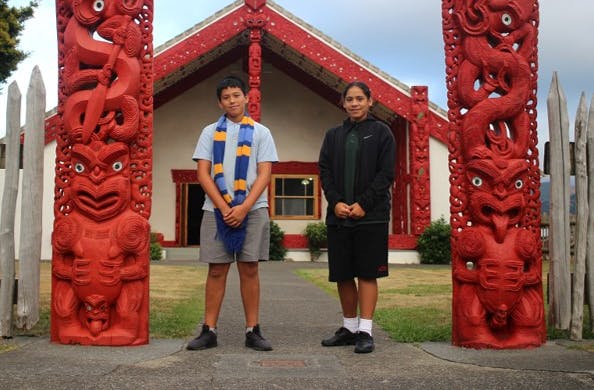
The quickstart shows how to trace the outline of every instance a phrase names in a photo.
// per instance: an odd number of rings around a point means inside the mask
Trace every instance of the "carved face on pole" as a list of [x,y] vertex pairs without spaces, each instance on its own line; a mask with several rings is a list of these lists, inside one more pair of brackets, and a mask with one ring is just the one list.
[[508,228],[519,223],[522,217],[525,204],[523,187],[527,179],[527,162],[519,159],[507,160],[476,159],[468,163],[467,168],[468,189],[470,202],[469,206],[472,222],[492,228],[495,240],[499,243],[503,242]]
[[97,141],[89,145],[77,144],[72,147],[72,161],[74,174],[71,185],[72,197],[75,206],[84,216],[96,221],[103,221],[115,217],[127,207],[130,201],[130,188],[129,149],[126,144],[117,142],[109,144]]

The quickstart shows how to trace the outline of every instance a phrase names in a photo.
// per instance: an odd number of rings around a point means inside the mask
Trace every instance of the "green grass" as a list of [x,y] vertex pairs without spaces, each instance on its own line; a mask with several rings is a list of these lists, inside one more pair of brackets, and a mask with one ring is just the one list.
[[[389,277],[378,279],[379,287],[379,296],[374,321],[396,341],[401,342],[451,341],[451,300],[452,294],[451,271],[450,266],[426,265],[412,265],[410,266],[391,266]],[[336,286],[328,281],[327,269],[302,269],[297,271],[298,275],[319,287],[332,296],[337,297]],[[548,339],[569,339],[569,331],[547,327]],[[584,314],[584,324],[583,339],[594,339],[594,335],[590,326],[588,309],[585,305]],[[594,352],[594,342],[590,343],[587,341],[582,344],[571,347]],[[548,271],[548,263],[543,268],[544,276]],[[548,310],[547,304],[544,310]]]
[[[170,266],[157,263],[151,263],[150,287],[149,332],[151,338],[185,338],[193,335],[196,328],[203,315],[204,299],[204,286],[207,271],[207,267],[179,266]],[[50,334],[51,264],[42,262],[40,280],[40,318],[37,324],[30,330],[17,329],[13,332],[15,336],[46,336]],[[0,347],[4,345],[0,341]]]
[[401,342],[411,343],[429,341],[445,341],[450,340],[451,330],[451,310],[441,309],[419,306],[420,307],[398,308],[391,308],[377,309],[374,318],[378,325],[388,333],[392,339]]
[[[451,336],[451,300],[452,294],[451,271],[449,266],[429,265],[413,265],[409,266],[391,266],[389,277],[378,280],[380,293],[375,318],[376,323],[387,332],[395,341],[413,343],[427,341],[449,341]],[[186,338],[193,335],[202,316],[204,304],[204,285],[207,267],[173,266],[153,263],[151,267],[150,288],[150,318],[149,329],[151,338]],[[40,320],[31,330],[15,330],[15,335],[46,336],[50,334],[50,264],[43,263],[41,269],[40,304]],[[338,298],[335,284],[328,282],[327,269],[300,269],[296,271],[297,275],[319,287],[333,297]],[[584,327],[583,338],[594,339],[589,322],[589,313],[586,305],[584,312]],[[548,327],[548,339],[569,339],[569,331],[561,331]],[[594,342],[586,341],[569,347],[594,352]],[[0,352],[13,347],[9,342],[0,342]],[[543,273],[548,272],[546,265]]]

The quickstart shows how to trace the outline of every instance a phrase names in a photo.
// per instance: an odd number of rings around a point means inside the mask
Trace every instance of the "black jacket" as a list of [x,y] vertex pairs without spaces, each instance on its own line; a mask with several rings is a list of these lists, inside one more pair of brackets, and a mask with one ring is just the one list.
[[359,140],[359,145],[357,156],[354,196],[356,200],[366,213],[365,217],[357,221],[362,223],[375,222],[388,222],[390,218],[390,212],[391,200],[390,191],[395,175],[395,143],[394,138],[386,123],[368,118],[361,122],[353,122],[349,119],[345,120],[342,125],[328,130],[325,136],[319,157],[319,164],[321,184],[328,204],[326,220],[327,225],[342,225],[344,220],[337,218],[334,212],[335,205],[339,202],[344,200],[345,139],[348,131],[352,126],[357,126],[356,130]]

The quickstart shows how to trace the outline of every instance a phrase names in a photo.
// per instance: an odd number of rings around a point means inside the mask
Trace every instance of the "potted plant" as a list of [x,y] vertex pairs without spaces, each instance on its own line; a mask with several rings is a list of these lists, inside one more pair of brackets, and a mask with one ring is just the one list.
[[326,247],[327,243],[327,230],[325,222],[318,222],[316,223],[309,223],[306,227],[304,233],[305,237],[307,238],[309,251],[310,251],[311,261],[315,261],[320,257],[321,253],[321,248]]

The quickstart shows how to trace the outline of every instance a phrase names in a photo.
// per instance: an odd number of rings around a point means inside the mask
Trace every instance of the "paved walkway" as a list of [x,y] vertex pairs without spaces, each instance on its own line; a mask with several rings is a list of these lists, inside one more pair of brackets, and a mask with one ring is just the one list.
[[324,348],[319,341],[332,333],[342,320],[337,300],[296,276],[293,271],[298,268],[326,266],[322,264],[269,262],[261,264],[262,300],[261,320],[263,333],[273,344],[274,350],[270,352],[257,352],[244,347],[243,313],[235,268],[230,272],[227,292],[219,325],[219,347],[203,351],[186,351],[185,344],[188,340],[152,340],[147,346],[131,347],[85,347],[51,344],[47,338],[15,338],[19,348],[0,354],[0,389],[254,389],[535,389],[594,389],[594,353],[578,351],[551,341],[538,349],[505,351],[461,349],[445,343],[404,344],[391,341],[385,332],[375,328],[376,351],[366,355],[353,354],[352,347]]

